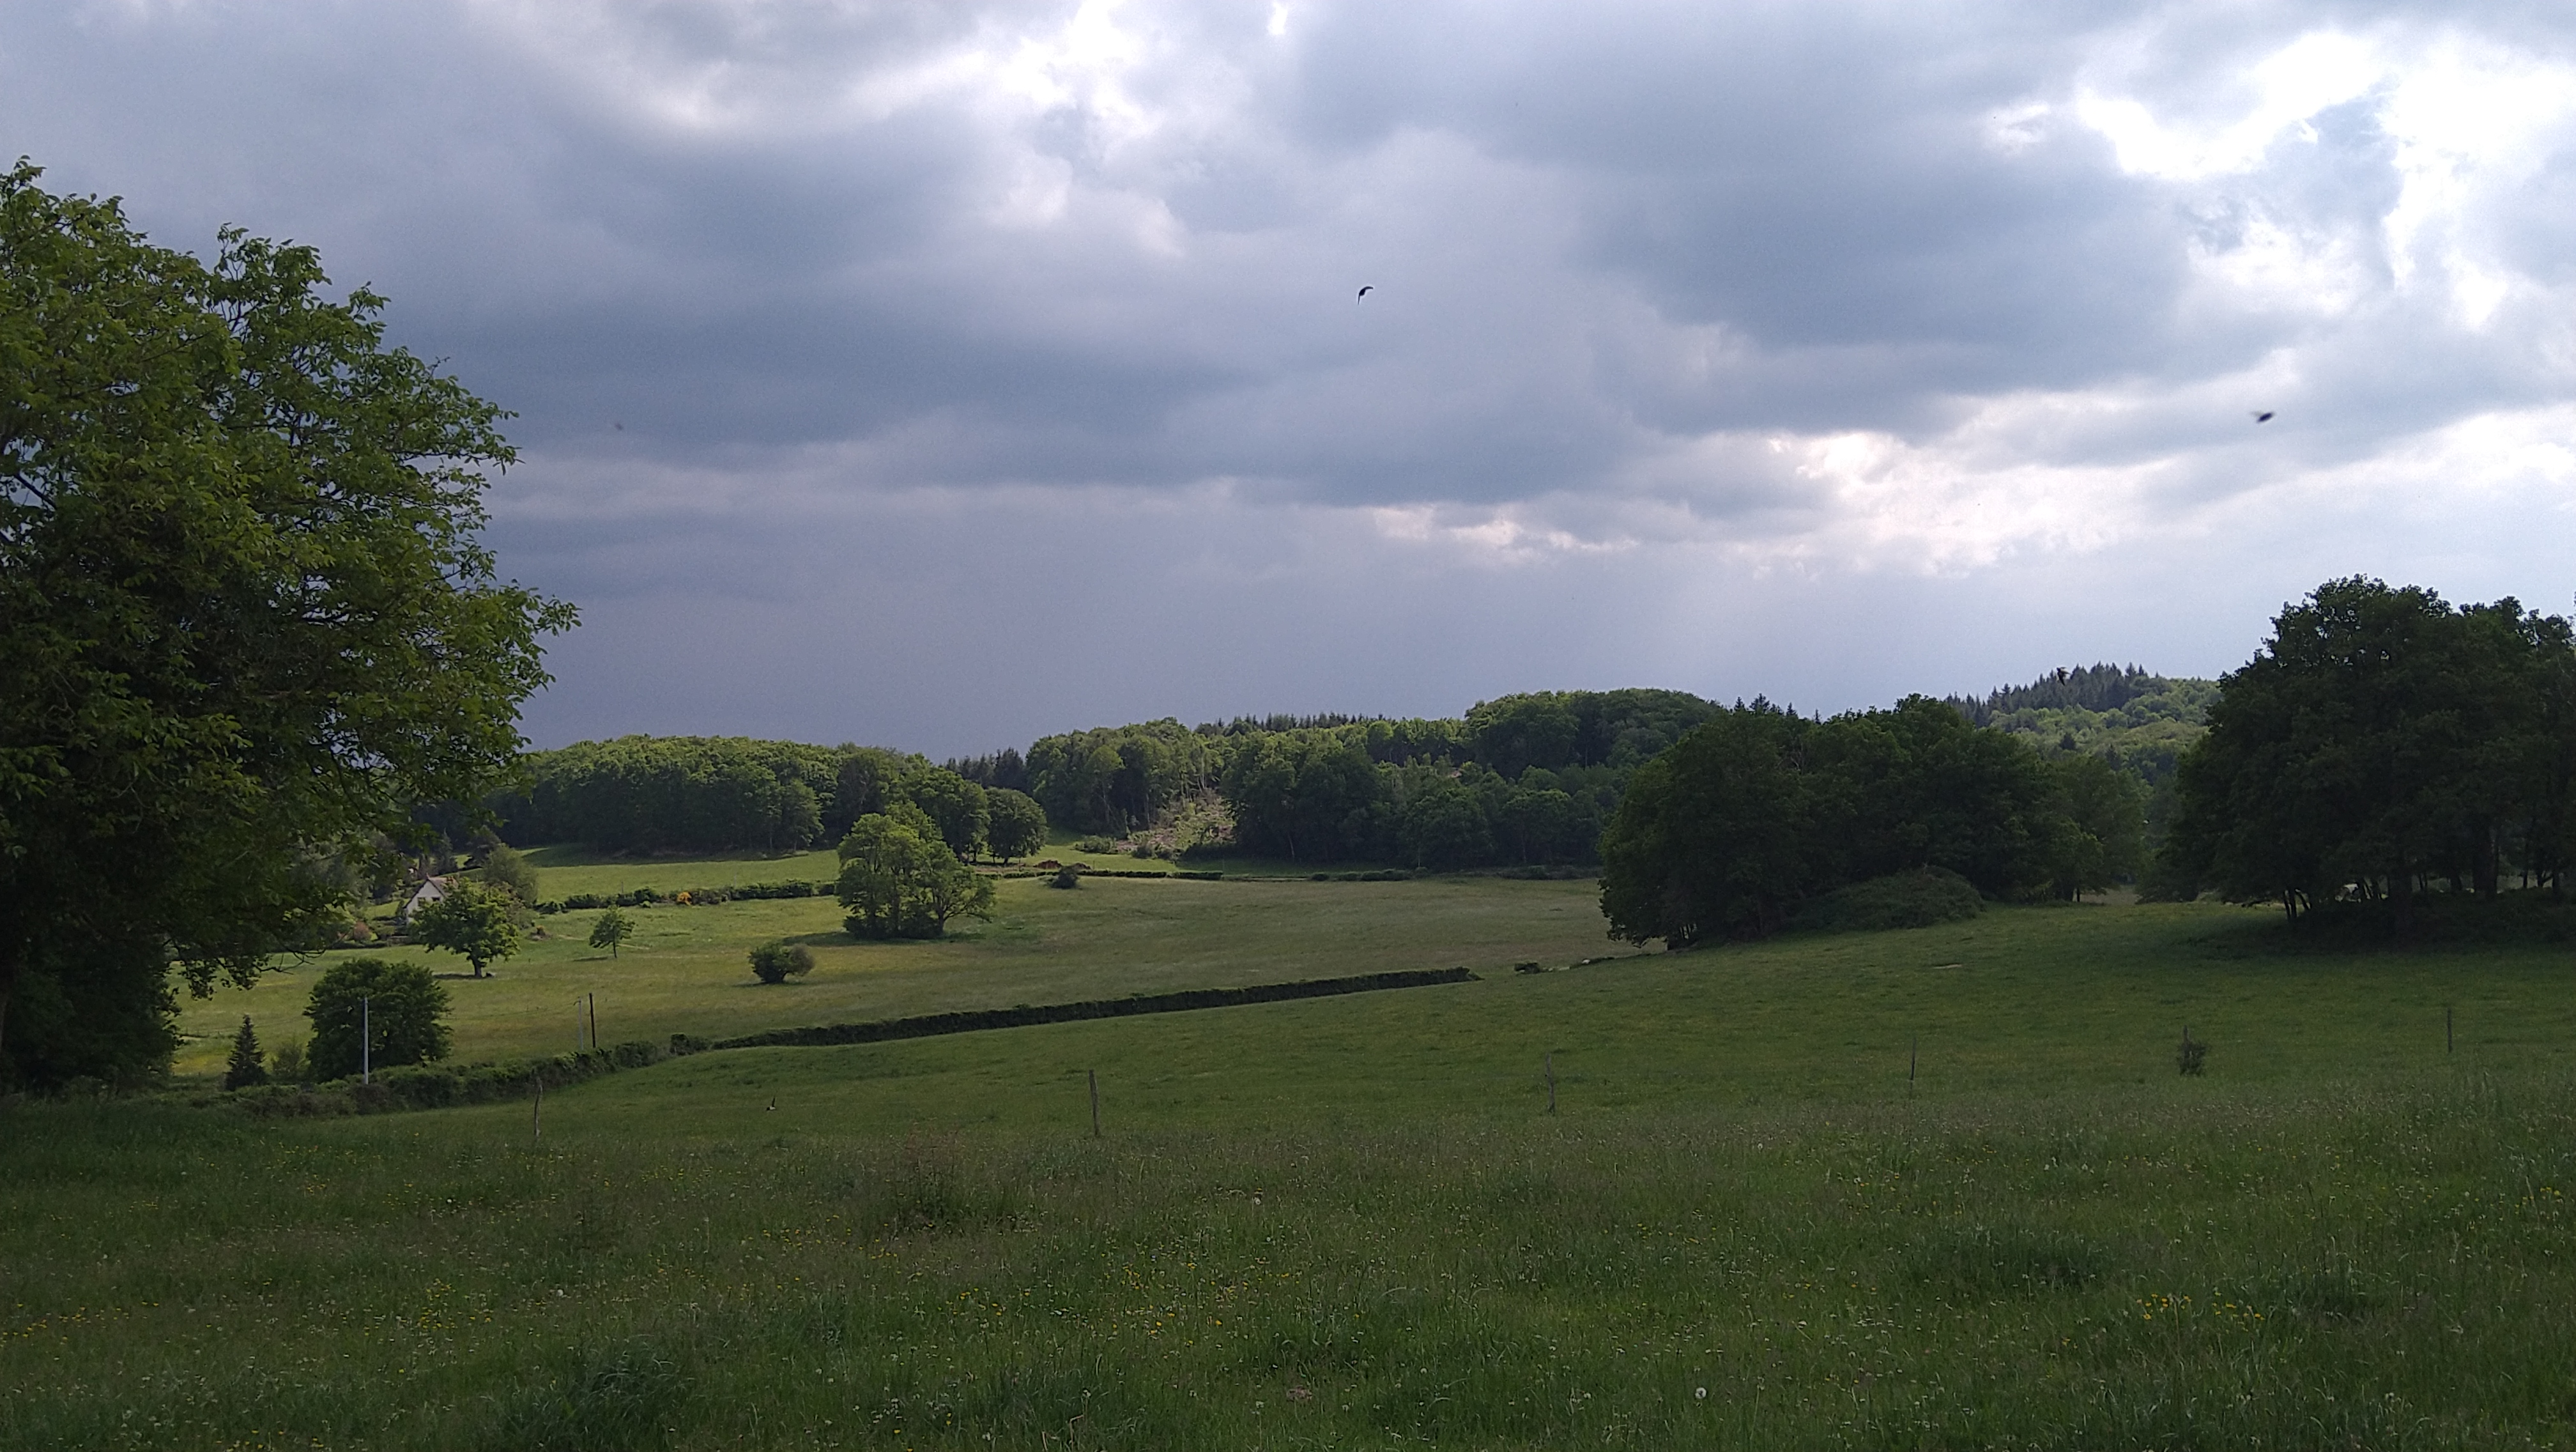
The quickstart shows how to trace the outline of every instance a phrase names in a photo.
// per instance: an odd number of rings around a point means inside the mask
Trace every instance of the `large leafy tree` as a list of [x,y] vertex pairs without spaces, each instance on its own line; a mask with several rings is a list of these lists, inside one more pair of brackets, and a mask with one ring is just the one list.
[[988,809],[987,846],[993,855],[1006,862],[1032,854],[1044,846],[1047,823],[1043,811],[1034,799],[1016,790],[997,787],[987,789]]
[[1829,793],[1802,768],[1813,724],[1759,701],[1721,714],[1639,769],[1602,839],[1602,907],[1613,935],[1635,943],[1659,937],[1675,949],[1708,939],[1760,936],[1779,929],[1798,900],[1835,885],[1826,858],[1834,844],[1817,827]]
[[522,929],[527,910],[508,889],[455,879],[441,897],[412,913],[409,926],[411,935],[427,946],[456,953],[470,960],[475,978],[485,978],[489,963],[515,954],[522,945]]
[[2351,577],[2329,582],[2276,618],[2273,636],[2250,663],[2225,677],[2205,735],[2179,763],[2177,814],[2165,848],[2167,868],[2240,901],[2277,900],[2294,921],[2317,903],[2352,894],[2386,902],[2395,931],[2409,931],[2417,890],[2430,878],[2447,877],[2464,889],[2492,896],[2508,854],[2545,881],[2564,873],[2569,784],[2571,647],[2567,620],[2527,613],[2512,599],[2457,610],[2432,591]]
[[[1814,723],[1760,701],[1720,713],[1638,770],[1602,838],[1602,904],[1614,935],[1638,942],[1659,936],[1676,948],[1707,939],[1757,937],[1782,927],[1799,903],[1850,882],[1931,867],[1960,874],[1987,897],[2030,898],[2052,882],[2051,852],[2076,830],[2069,797],[2034,748],[2000,731],[1978,728],[1942,702],[1915,695],[1891,709],[1857,712]],[[2101,802],[2093,833],[2135,833],[2136,797],[2129,793]]]
[[849,910],[844,927],[854,936],[877,938],[927,938],[942,936],[949,921],[961,915],[988,918],[996,895],[991,881],[964,865],[942,840],[936,823],[910,802],[896,802],[887,812],[860,816],[840,846],[839,901]]
[[971,858],[985,845],[990,823],[990,809],[986,789],[945,768],[931,768],[903,784],[904,796],[933,822],[940,840],[960,859]]
[[499,579],[478,541],[487,471],[512,461],[497,409],[411,353],[384,345],[380,297],[361,288],[334,302],[315,253],[225,230],[212,263],[147,243],[113,201],[51,195],[25,162],[0,177],[0,1070],[28,1079],[149,1069],[169,1052],[170,967],[195,991],[252,980],[268,954],[337,910],[340,887],[309,864],[380,832],[400,838],[418,801],[475,800],[516,755],[516,705],[543,681],[537,640],[572,623],[570,607]]
[[305,1012],[313,1027],[307,1060],[315,1077],[326,1080],[355,1076],[362,1071],[433,1061],[447,1055],[451,1034],[444,1020],[450,996],[424,965],[361,957],[334,964],[313,986]]

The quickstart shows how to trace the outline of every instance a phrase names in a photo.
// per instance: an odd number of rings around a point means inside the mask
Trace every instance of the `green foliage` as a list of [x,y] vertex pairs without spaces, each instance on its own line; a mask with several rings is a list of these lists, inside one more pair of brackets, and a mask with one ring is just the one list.
[[988,817],[986,844],[992,855],[1006,863],[1035,853],[1044,847],[1047,823],[1043,810],[1034,799],[1016,790],[996,787],[986,789]]
[[21,968],[14,992],[6,995],[7,1040],[0,1044],[0,1081],[53,1090],[77,1079],[132,1085],[156,1074],[169,1063],[177,1043],[177,1003],[162,945],[133,934],[102,934],[93,940],[49,942]]
[[0,178],[0,671],[0,1045],[12,1074],[38,1080],[84,1061],[135,1074],[166,1061],[165,1011],[143,954],[177,962],[192,991],[252,982],[273,950],[312,940],[343,906],[331,855],[406,834],[415,801],[474,799],[515,763],[517,703],[543,682],[537,639],[573,623],[570,607],[497,580],[475,533],[484,522],[482,470],[511,462],[495,409],[408,352],[383,346],[382,298],[360,287],[336,302],[314,251],[223,231],[212,263],[146,243],[112,202],[47,194],[24,162]]
[[1606,766],[1626,770],[1654,757],[1719,711],[1713,703],[1683,692],[1625,689],[1605,692],[1554,692],[1507,696],[1472,707],[1463,722],[1473,759],[1507,780],[1517,780],[1528,768],[1560,769],[1573,766]]
[[835,820],[843,828],[858,812],[880,810],[887,785],[927,766],[920,758],[852,746],[834,748],[740,738],[628,736],[529,756],[530,782],[524,792],[495,799],[506,830],[525,842],[582,842],[607,851],[721,850],[802,851],[824,839]]
[[783,983],[789,976],[802,976],[812,971],[815,961],[810,948],[780,939],[760,944],[749,950],[748,961],[755,976],[761,983],[773,985]]
[[1868,932],[1925,927],[1973,918],[1983,912],[1983,900],[1966,878],[1935,866],[1878,877],[1838,888],[1800,905],[1788,920],[1791,927],[1826,932]]
[[850,911],[844,925],[853,936],[868,938],[931,938],[943,935],[949,922],[960,915],[989,918],[994,897],[993,883],[959,861],[941,838],[935,822],[909,802],[898,802],[886,813],[862,815],[838,849],[843,865],[838,887],[838,899]]
[[2330,582],[2277,618],[2273,637],[2251,663],[2224,678],[2207,734],[2181,762],[2178,811],[2164,851],[2169,876],[2214,887],[2234,901],[2279,901],[2293,920],[2343,897],[2381,906],[2396,933],[2410,931],[2416,897],[2433,881],[2492,900],[2513,868],[2542,886],[2564,882],[2576,810],[2576,648],[2566,619],[2525,612],[2514,599],[2455,609],[2431,591],[2355,578]]
[[269,1075],[273,1081],[285,1084],[300,1084],[308,1079],[305,1042],[300,1039],[289,1039],[270,1052]]
[[1208,740],[1173,720],[1045,737],[1034,743],[1027,755],[1028,794],[1040,804],[1049,820],[1068,829],[1122,834],[1147,824],[1183,790],[1203,790],[1213,779],[1217,752]]
[[2048,763],[2059,795],[2057,817],[2046,849],[2047,867],[2052,894],[2071,900],[2087,892],[2099,892],[2136,875],[2145,862],[2145,793],[2137,778],[2117,769],[2104,756],[2063,756]]
[[524,855],[504,844],[495,843],[483,853],[480,864],[482,879],[486,884],[507,890],[523,905],[532,905],[541,900],[537,870]]
[[960,859],[972,859],[984,844],[989,822],[989,806],[985,789],[944,768],[931,768],[903,781],[902,796],[930,820],[940,840]]
[[1328,862],[1364,854],[1384,830],[1375,809],[1384,802],[1379,770],[1361,743],[1345,731],[1311,730],[1253,736],[1232,747],[1223,769],[1219,788],[1234,817],[1236,844],[1246,851],[1298,861]]
[[463,955],[472,963],[474,977],[484,977],[489,963],[514,955],[522,945],[521,928],[526,909],[506,890],[456,878],[450,881],[444,896],[412,913],[409,926],[411,936],[428,946]]
[[623,943],[632,937],[636,929],[634,921],[619,907],[610,906],[596,919],[588,937],[588,945],[594,948],[608,948],[615,958]]
[[[1757,937],[1779,929],[1797,904],[1853,882],[1927,866],[1956,873],[1985,895],[2019,900],[2043,892],[2052,880],[2052,853],[2071,877],[2098,868],[2108,854],[2095,835],[2089,859],[2082,851],[2086,830],[2069,818],[2070,794],[2034,749],[2005,733],[1974,727],[1949,706],[1917,695],[1890,710],[1857,712],[1814,723],[1760,701],[1722,713],[1639,771],[1604,837],[1603,907],[1615,935],[1638,943],[1658,936],[1675,948],[1706,939]],[[2097,804],[2110,815],[2135,799],[2112,790]],[[2106,819],[2096,829],[2120,835],[2119,825]]]
[[223,1082],[223,1088],[229,1091],[255,1086],[267,1082],[269,1075],[262,1056],[252,1018],[245,1014],[234,1040]]
[[361,1044],[371,1045],[366,1064],[374,1070],[429,1062],[446,1056],[451,1040],[445,1020],[450,996],[423,965],[361,957],[338,962],[313,987],[305,1013],[314,1028],[305,1055],[313,1076],[325,1080],[356,1076],[362,1068]]

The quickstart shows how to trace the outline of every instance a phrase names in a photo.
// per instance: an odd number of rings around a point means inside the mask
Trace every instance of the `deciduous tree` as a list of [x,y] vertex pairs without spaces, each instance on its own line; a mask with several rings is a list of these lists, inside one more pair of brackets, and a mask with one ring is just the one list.
[[314,1029],[306,1049],[307,1071],[320,1080],[357,1076],[363,1065],[374,1070],[444,1058],[451,1038],[444,1017],[449,1006],[448,992],[423,965],[355,957],[336,964],[314,984],[305,1012]]
[[167,1055],[170,965],[195,992],[253,980],[274,949],[305,939],[341,905],[316,856],[406,831],[415,802],[477,799],[516,757],[516,705],[542,682],[537,640],[572,623],[570,608],[498,578],[479,543],[486,470],[511,462],[497,408],[383,338],[380,297],[361,288],[334,302],[315,253],[225,230],[212,263],[148,244],[111,201],[51,195],[24,162],[0,177],[0,681],[0,1072],[41,1079],[87,1057],[138,1070]]
[[838,850],[843,865],[837,889],[840,902],[849,910],[844,927],[855,936],[879,938],[922,938],[942,936],[949,921],[961,915],[989,917],[995,891],[991,882],[965,865],[947,848],[930,819],[910,803],[896,803],[888,812],[860,816]]
[[411,914],[410,934],[426,945],[467,956],[477,979],[486,976],[487,964],[515,954],[521,945],[521,926],[525,909],[509,891],[468,881],[452,882],[445,895]]

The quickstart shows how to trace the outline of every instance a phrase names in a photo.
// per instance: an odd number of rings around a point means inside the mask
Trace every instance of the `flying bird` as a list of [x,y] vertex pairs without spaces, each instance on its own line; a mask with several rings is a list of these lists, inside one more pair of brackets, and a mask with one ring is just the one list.
[[2275,415],[2274,411],[2266,410],[2252,413],[2253,420],[2259,424],[2270,421]]
[[1355,300],[1355,304],[1373,290],[1373,285],[1363,285],[1358,290]]

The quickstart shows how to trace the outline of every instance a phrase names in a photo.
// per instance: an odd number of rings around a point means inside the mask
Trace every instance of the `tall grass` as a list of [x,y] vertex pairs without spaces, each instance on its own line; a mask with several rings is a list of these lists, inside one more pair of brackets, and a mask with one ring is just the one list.
[[130,1105],[11,1112],[7,1324],[0,1328],[0,1445],[33,1447],[1252,1446],[2012,1446],[2443,1447],[2549,1445],[2571,1430],[2576,1080],[2538,1072],[2292,1088],[1630,1114],[1568,1119],[1447,1118],[1374,1130],[883,1136],[646,1133],[626,1117],[567,1123],[533,1146],[520,1116],[481,1111],[258,1130]]
[[[2564,955],[2265,956],[2228,913],[2064,910],[1899,934],[1654,959],[1446,988],[880,1045],[702,1054],[547,1096],[542,1140],[524,1103],[369,1119],[267,1123],[141,1102],[16,1104],[0,1120],[0,1447],[306,1448],[989,1447],[2532,1447],[2576,1441],[2576,1135]],[[2184,1014],[2214,1044],[2206,1077],[2176,1075],[2170,1049]],[[1089,1137],[1083,1067],[1101,1068],[1107,1137]],[[1540,1052],[1558,1047],[1563,1112],[1544,1115]],[[2440,1004],[2469,1004],[2457,1054],[2443,1052]],[[1919,1025],[1929,1050],[1909,1096],[1905,1046]]]

